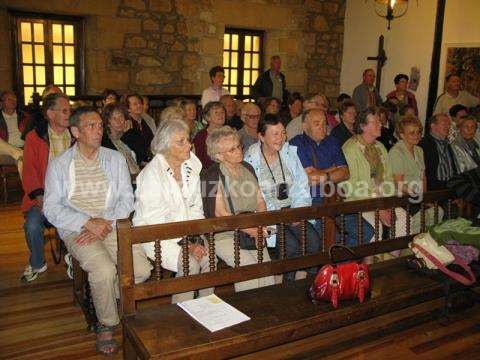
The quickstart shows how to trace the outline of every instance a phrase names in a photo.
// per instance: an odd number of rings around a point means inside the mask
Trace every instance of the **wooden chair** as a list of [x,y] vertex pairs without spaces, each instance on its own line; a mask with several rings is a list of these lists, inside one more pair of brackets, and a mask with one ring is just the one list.
[[16,166],[14,165],[0,165],[0,177],[2,185],[3,197],[3,201],[5,205],[8,201],[8,179],[11,178],[15,177],[19,177],[18,170]]

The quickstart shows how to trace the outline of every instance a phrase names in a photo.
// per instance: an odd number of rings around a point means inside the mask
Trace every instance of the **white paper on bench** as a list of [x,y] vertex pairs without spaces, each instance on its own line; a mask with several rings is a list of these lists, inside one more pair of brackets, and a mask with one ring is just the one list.
[[202,325],[212,332],[220,330],[248,320],[250,320],[250,318],[232,306],[225,302],[214,294],[208,296],[182,302],[176,304]]

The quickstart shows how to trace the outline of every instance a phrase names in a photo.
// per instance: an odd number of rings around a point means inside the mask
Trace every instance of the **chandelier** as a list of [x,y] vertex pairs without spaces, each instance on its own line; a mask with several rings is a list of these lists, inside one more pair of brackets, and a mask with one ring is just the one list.
[[374,0],[374,6],[376,14],[381,17],[385,18],[388,22],[388,31],[391,27],[391,21],[402,16],[407,12],[408,8],[408,0]]

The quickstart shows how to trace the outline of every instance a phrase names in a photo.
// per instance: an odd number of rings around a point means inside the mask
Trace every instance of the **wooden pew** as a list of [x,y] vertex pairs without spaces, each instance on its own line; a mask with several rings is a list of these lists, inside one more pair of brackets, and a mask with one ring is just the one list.
[[[407,198],[378,198],[369,200],[331,204],[320,207],[311,207],[194,221],[189,221],[149,226],[133,227],[128,219],[118,222],[118,268],[120,280],[122,320],[123,328],[123,354],[126,359],[172,358],[219,359],[249,354],[359,323],[390,313],[398,313],[409,307],[429,302],[438,303],[443,294],[442,284],[408,269],[403,258],[388,261],[371,266],[372,288],[371,296],[363,305],[356,302],[341,303],[338,309],[333,309],[330,304],[313,305],[306,293],[313,279],[309,279],[231,294],[221,295],[223,299],[249,316],[251,320],[217,332],[211,333],[191,318],[177,306],[171,304],[137,310],[136,304],[140,301],[187,291],[230,284],[237,282],[326,264],[330,261],[324,247],[320,253],[301,257],[263,262],[259,255],[259,264],[239,267],[238,238],[235,234],[235,267],[219,270],[215,269],[215,253],[213,233],[244,228],[280,224],[280,228],[289,223],[301,221],[304,227],[306,219],[331,217],[341,214],[358,214],[359,218],[364,211],[375,211],[377,225],[379,220],[378,210],[410,205]],[[206,234],[211,272],[178,278],[162,279],[160,241],[198,234]],[[132,245],[155,241],[156,260],[151,281],[135,285],[133,274]],[[397,238],[392,230],[388,239],[362,245],[360,235],[358,245],[354,249],[359,258],[406,248],[413,236],[410,232],[410,216],[406,222],[407,236]],[[438,202],[447,202],[446,216],[451,218],[451,194],[447,191],[439,191],[425,194],[424,203],[434,203],[438,220]],[[435,313],[429,308],[422,315],[408,321],[408,314],[402,315],[409,326]],[[281,231],[277,240],[284,255],[284,238]],[[372,335],[368,332],[377,330],[381,327],[368,327],[361,336]],[[188,257],[184,256],[184,272],[188,274]],[[421,227],[425,229],[425,214],[422,206]],[[324,224],[321,234],[325,244],[327,230]],[[375,238],[380,240],[377,226]],[[344,255],[337,258],[345,260],[349,257]],[[305,249],[305,238],[301,246]],[[186,245],[182,248],[186,255]]]

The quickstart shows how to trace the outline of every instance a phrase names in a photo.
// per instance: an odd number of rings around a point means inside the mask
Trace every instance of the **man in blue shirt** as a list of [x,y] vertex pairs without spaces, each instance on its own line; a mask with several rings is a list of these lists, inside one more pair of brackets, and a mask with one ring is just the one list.
[[[326,195],[333,196],[333,192],[328,189],[335,189],[336,184],[349,178],[349,170],[338,140],[332,136],[327,136],[326,120],[326,116],[325,112],[319,109],[313,109],[305,112],[302,116],[302,123],[303,133],[294,137],[290,142],[290,144],[297,147],[297,152],[303,166],[308,176],[311,188],[312,204],[317,206],[322,204]],[[357,242],[357,215],[347,215],[345,218],[345,243],[350,246],[355,246]],[[369,223],[363,220],[363,237],[364,241],[369,241],[373,235],[373,229]],[[320,233],[321,230],[321,221],[317,220],[315,226]]]

